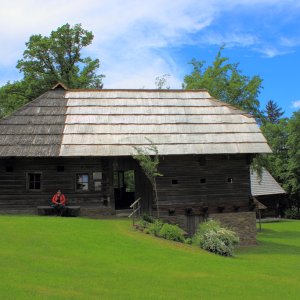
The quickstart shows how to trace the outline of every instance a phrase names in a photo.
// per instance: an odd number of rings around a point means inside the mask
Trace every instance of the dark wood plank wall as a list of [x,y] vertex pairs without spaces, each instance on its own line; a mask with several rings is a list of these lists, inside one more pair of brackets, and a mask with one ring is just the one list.
[[[230,211],[241,210],[245,211],[249,210],[250,183],[249,166],[249,158],[245,155],[208,155],[204,156],[194,155],[187,156],[167,156],[162,159],[160,165],[160,171],[164,176],[157,179],[158,192],[161,209],[162,211],[174,208],[182,212],[187,208],[195,208],[195,210],[207,206],[210,213],[218,211],[220,207],[224,206],[224,211]],[[230,177],[233,182],[228,182]]]
[[[130,157],[119,157],[115,158],[31,158],[0,159],[0,211],[14,210],[18,211],[34,210],[36,206],[48,204],[51,197],[59,187],[67,197],[70,205],[78,205],[88,208],[104,208],[106,204],[113,210],[115,210],[113,180],[113,172],[119,170],[135,170],[136,191],[135,198],[141,197],[143,212],[151,211],[153,195],[151,186],[137,162]],[[193,207],[198,210],[202,207],[208,206],[210,213],[216,212],[220,206],[225,206],[224,211],[234,211],[235,207],[239,207],[240,212],[249,210],[250,183],[249,166],[249,160],[246,155],[208,155],[204,156],[194,155],[168,156],[162,157],[159,169],[164,176],[157,179],[158,194],[162,211],[167,211],[171,208],[176,208],[178,213],[184,213],[186,208]],[[42,172],[43,186],[42,191],[31,191],[26,188],[26,176],[27,172]],[[75,178],[77,173],[88,173],[90,190],[86,192],[79,192],[75,190]],[[94,191],[93,172],[102,172],[102,191]],[[64,166],[64,172],[57,172],[57,166]],[[13,172],[6,172],[7,165],[13,167]],[[228,178],[232,178],[232,183],[228,182]],[[206,181],[201,183],[201,179]]]
[[[0,159],[0,211],[15,210],[30,210],[34,209],[39,205],[44,205],[48,203],[57,189],[60,188],[67,197],[69,205],[79,205],[83,207],[94,207],[103,206],[103,204],[110,200],[110,186],[108,174],[109,170],[109,163],[108,159],[100,158],[39,158],[29,159],[14,158],[16,159]],[[26,189],[26,174],[32,172],[42,172],[42,188],[39,192]],[[89,191],[76,191],[75,187],[76,181],[76,174],[85,173],[89,174]],[[94,191],[93,172],[102,172],[102,187],[101,191]],[[64,172],[57,172],[57,166],[64,166]],[[7,172],[5,167],[13,167],[13,172]]]

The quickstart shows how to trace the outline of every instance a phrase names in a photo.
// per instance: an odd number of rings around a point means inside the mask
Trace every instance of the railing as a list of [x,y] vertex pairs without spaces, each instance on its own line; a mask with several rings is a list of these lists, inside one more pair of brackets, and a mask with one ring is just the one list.
[[140,202],[141,198],[139,198],[133,202],[130,206],[130,209],[131,207],[133,211],[132,211],[128,217],[129,218],[133,217],[132,218],[133,222],[133,225],[135,225],[135,215],[137,212],[139,217],[140,217],[141,209]]

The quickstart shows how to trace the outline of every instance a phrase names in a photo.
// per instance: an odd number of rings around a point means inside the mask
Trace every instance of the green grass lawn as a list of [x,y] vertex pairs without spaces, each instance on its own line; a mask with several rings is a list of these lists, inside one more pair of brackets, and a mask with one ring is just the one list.
[[176,299],[300,299],[300,221],[291,221],[263,224],[263,232],[258,234],[259,246],[240,249],[234,258],[222,257],[202,251],[194,246],[179,244],[156,238],[134,231],[127,220],[96,220],[80,218],[37,217],[22,216],[0,216],[0,299]]

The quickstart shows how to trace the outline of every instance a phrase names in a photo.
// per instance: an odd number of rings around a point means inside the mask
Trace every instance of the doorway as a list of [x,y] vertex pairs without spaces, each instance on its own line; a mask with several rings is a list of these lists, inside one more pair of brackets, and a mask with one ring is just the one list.
[[130,170],[122,171],[124,170],[114,171],[114,189],[115,205],[115,209],[119,210],[122,209],[129,209],[131,204],[135,201],[135,174],[134,170]]

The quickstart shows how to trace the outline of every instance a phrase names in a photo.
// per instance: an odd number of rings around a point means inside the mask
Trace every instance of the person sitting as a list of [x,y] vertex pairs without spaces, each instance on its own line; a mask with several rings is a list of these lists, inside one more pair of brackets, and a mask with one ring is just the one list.
[[58,215],[62,216],[65,208],[66,202],[66,198],[61,192],[61,190],[57,190],[57,191],[52,198],[51,203],[51,205],[54,209],[57,215]]

